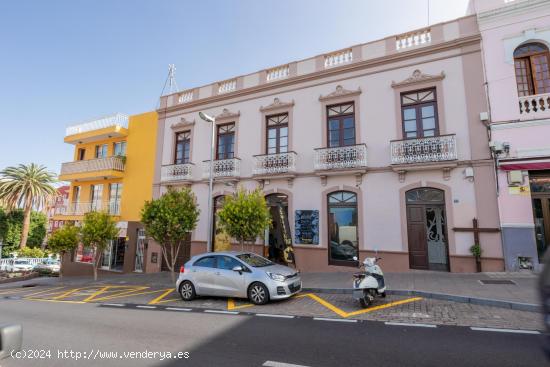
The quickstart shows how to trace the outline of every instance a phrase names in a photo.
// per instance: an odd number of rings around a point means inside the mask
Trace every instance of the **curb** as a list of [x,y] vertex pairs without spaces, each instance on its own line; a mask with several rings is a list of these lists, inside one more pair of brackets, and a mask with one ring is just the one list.
[[[387,290],[386,293],[391,295],[406,296],[417,296],[427,298],[450,301],[454,302],[475,304],[479,305],[510,309],[533,312],[542,312],[540,305],[536,304],[525,303],[502,300],[491,299],[472,297],[422,291],[408,290]],[[304,287],[301,291],[308,292],[330,294],[352,294],[353,289],[349,288],[310,288]]]

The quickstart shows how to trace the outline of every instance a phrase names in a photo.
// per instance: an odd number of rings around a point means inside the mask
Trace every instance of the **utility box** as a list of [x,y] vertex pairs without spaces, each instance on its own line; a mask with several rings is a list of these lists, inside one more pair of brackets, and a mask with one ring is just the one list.
[[507,175],[508,177],[508,182],[509,186],[520,186],[522,185],[524,181],[523,176],[523,172],[520,170],[511,170],[513,171],[508,171]]

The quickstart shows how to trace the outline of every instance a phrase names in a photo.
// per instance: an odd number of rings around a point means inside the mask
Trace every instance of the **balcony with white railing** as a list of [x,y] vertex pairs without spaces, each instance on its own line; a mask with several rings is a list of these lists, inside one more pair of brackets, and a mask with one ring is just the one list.
[[317,170],[344,169],[348,169],[367,168],[367,148],[365,144],[357,144],[359,145],[325,148],[319,148],[315,149],[314,160],[314,169]]
[[178,103],[181,104],[191,102],[193,99],[194,91],[192,90],[190,91],[182,92],[178,97]]
[[[234,178],[239,177],[240,173],[240,158],[232,158],[230,159],[223,159],[214,161],[213,171],[213,175],[214,179],[229,178]],[[203,178],[207,180],[210,176],[210,161],[204,161],[203,170]]]
[[523,96],[519,97],[519,102],[520,120],[524,120],[544,118],[550,118],[550,93],[546,93],[544,94],[540,94],[527,96]]
[[193,163],[186,163],[184,164],[179,164],[165,165],[161,167],[161,182],[170,182],[192,180],[192,171]]
[[79,175],[87,173],[86,178],[105,177],[119,177],[124,170],[125,167],[124,158],[120,156],[111,156],[113,157],[67,162],[62,164],[61,171],[59,178],[62,180],[71,180],[72,176],[77,174]]
[[222,94],[232,92],[236,90],[237,88],[237,79],[231,79],[233,80],[229,80],[218,83],[218,94]]
[[431,43],[431,30],[428,28],[422,29],[417,31],[396,36],[396,50],[400,51],[402,50],[409,49],[414,47],[427,45]]
[[267,70],[266,77],[266,81],[269,82],[282,79],[288,78],[290,74],[290,69],[289,65],[285,65],[277,67]]
[[288,152],[284,153],[272,154],[258,155],[254,156],[254,162],[253,175],[273,175],[289,173],[294,173],[296,170],[296,160],[297,154],[294,152]]
[[91,202],[71,202],[68,207],[66,211],[60,215],[77,216],[84,215],[87,213],[96,211],[97,212],[106,212],[111,215],[117,216],[120,215],[121,209],[121,204],[120,200],[112,200],[108,202],[97,201]]
[[127,129],[129,119],[128,115],[118,113],[111,115],[70,126],[66,128],[66,136],[69,136],[102,129],[110,127],[118,127]]
[[324,67],[329,68],[342,65],[353,61],[353,54],[352,49],[345,49],[347,50],[342,50],[327,54],[324,57]]
[[458,156],[457,151],[456,134],[445,135],[412,139],[396,140],[390,142],[391,156],[391,164],[395,165],[406,164],[440,162],[457,160]]

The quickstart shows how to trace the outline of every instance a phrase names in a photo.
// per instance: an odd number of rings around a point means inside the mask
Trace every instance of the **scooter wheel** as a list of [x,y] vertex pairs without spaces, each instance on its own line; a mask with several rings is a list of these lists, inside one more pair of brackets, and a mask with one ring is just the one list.
[[368,308],[372,303],[369,298],[370,297],[366,296],[360,299],[360,303],[363,308]]
[[383,298],[387,297],[386,296],[386,292],[383,292],[379,295]]

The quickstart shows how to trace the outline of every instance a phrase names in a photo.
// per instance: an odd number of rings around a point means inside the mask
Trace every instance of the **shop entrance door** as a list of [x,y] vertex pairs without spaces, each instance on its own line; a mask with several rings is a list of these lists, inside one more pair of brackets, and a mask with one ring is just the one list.
[[550,246],[550,172],[546,171],[541,172],[530,172],[530,184],[535,230],[535,236],[539,263],[542,259],[545,253]]

